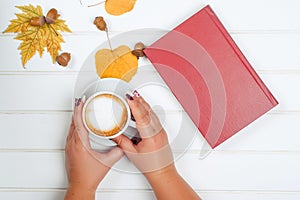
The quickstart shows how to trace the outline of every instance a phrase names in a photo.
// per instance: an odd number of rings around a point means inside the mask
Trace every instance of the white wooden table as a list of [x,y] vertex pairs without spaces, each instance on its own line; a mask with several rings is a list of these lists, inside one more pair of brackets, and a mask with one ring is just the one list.
[[[64,35],[66,42],[62,48],[72,53],[73,59],[67,69],[51,64],[50,56],[46,55],[41,59],[36,55],[28,64],[26,70],[22,69],[18,48],[19,42],[13,39],[15,34],[0,34],[0,200],[52,200],[63,199],[67,185],[64,167],[64,146],[73,107],[72,102],[75,80],[82,64],[89,53],[106,39],[104,33],[100,33],[92,23],[95,16],[104,15],[109,25],[111,36],[135,29],[150,28],[171,29],[209,3],[241,49],[280,103],[275,109],[265,115],[235,136],[217,148],[206,159],[199,159],[202,142],[200,133],[184,156],[175,163],[180,172],[203,199],[218,200],[237,200],[270,199],[300,200],[300,61],[300,1],[296,0],[176,0],[138,0],[133,12],[118,17],[108,16],[102,6],[91,8],[82,7],[77,0],[27,0],[0,1],[0,28],[1,32],[7,27],[9,20],[14,18],[14,13],[19,11],[13,6],[29,4],[41,5],[45,12],[53,7],[57,8],[74,33]],[[143,176],[111,171],[99,187],[96,199],[154,199],[151,189]],[[167,130],[172,130],[173,118],[183,111],[174,107],[168,108],[165,125]],[[169,100],[167,96],[160,99],[163,107]],[[141,72],[147,74],[157,73],[148,69]]]

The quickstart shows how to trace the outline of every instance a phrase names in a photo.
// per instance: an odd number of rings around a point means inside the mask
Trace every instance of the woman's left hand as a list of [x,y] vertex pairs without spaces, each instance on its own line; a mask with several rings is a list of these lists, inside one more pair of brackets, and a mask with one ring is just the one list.
[[95,192],[99,184],[113,165],[123,156],[123,152],[120,148],[116,147],[108,152],[106,153],[100,153],[93,150],[90,145],[89,141],[88,132],[83,123],[82,118],[82,109],[84,104],[80,99],[76,99],[75,102],[74,114],[70,128],[67,138],[65,152],[65,163],[68,180],[69,184],[67,193],[65,199],[72,199],[72,200],[84,198],[89,200],[94,199]]

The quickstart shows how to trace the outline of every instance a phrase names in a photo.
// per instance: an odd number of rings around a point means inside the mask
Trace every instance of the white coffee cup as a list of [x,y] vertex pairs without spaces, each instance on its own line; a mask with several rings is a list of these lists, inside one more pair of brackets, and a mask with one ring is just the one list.
[[[128,104],[126,100],[126,93],[131,94],[133,90],[130,85],[126,82],[119,79],[113,78],[106,78],[104,79],[100,79],[87,87],[83,94],[86,96],[86,101],[83,108],[82,115],[83,122],[85,126],[89,132],[90,141],[92,148],[100,151],[104,151],[108,150],[117,144],[110,139],[117,137],[122,134],[126,135],[127,137],[131,138],[137,135],[138,133],[136,129],[135,122],[131,117],[131,112]],[[100,95],[111,95],[119,99],[125,107],[126,113],[126,120],[124,124],[121,129],[117,131],[117,133],[108,136],[104,136],[97,133],[89,127],[86,118],[86,111],[93,99]]]
[[130,109],[125,99],[118,95],[108,91],[102,91],[94,94],[86,100],[86,102],[83,108],[82,116],[85,127],[96,137],[100,139],[111,139],[117,137],[122,134],[126,133],[129,126],[135,128],[135,124],[131,118],[131,114]]

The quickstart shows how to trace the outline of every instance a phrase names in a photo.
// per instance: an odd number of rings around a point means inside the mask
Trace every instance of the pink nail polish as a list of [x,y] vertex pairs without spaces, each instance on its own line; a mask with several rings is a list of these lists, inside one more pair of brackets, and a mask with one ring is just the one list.
[[133,97],[131,95],[127,94],[126,93],[126,98],[131,101],[133,100]]
[[75,106],[79,106],[81,101],[81,98],[77,99],[76,97],[75,102]]
[[140,97],[141,96],[138,92],[137,90],[134,90],[133,94],[135,95],[133,96]]

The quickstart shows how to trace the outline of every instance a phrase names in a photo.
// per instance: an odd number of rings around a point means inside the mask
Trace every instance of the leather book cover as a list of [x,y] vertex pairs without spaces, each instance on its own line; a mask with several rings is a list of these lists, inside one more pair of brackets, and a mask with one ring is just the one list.
[[206,6],[181,24],[148,47],[144,51],[147,56],[173,93],[184,109],[212,148],[214,148],[235,134],[262,115],[278,104],[276,100],[252,67],[210,7]]

